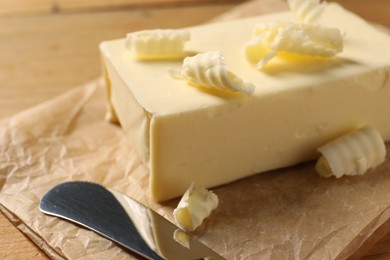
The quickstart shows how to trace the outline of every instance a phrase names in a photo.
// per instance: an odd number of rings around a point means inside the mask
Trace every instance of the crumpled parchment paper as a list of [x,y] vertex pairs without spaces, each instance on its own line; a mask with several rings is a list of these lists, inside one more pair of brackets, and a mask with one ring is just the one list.
[[[101,79],[82,86],[78,87],[56,98],[0,122],[0,208],[13,223],[53,259],[130,259],[134,257],[113,243],[92,232],[71,223],[42,214],[38,209],[39,201],[43,194],[57,184],[72,180],[92,181],[121,192],[147,205],[173,222],[172,212],[180,199],[159,204],[152,201],[147,192],[147,170],[140,161],[119,126],[104,121],[105,107],[105,94]],[[203,242],[228,259],[342,259],[352,256],[356,258],[366,253],[375,243],[390,231],[390,163],[388,155],[385,163],[363,176],[325,179],[318,177],[311,162],[288,168],[261,174],[213,189],[220,199],[220,205],[194,234]]]

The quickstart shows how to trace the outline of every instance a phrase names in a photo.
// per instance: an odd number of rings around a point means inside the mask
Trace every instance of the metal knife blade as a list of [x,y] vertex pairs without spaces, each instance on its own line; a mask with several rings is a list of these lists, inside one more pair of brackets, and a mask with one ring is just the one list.
[[56,186],[47,192],[42,198],[40,204],[40,209],[43,213],[65,219],[76,223],[88,228],[105,237],[140,255],[149,259],[225,259],[190,235],[186,233],[169,221],[154,211],[133,199],[122,194],[116,191],[107,189],[100,185],[89,182],[76,182],[67,182]]

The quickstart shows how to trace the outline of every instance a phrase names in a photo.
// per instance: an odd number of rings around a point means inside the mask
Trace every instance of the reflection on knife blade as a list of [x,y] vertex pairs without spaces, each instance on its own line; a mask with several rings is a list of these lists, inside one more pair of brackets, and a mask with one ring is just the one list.
[[138,254],[149,259],[225,259],[188,234],[181,230],[172,223],[160,215],[136,201],[118,192],[112,190],[108,190],[100,185],[88,182],[66,182],[55,187],[48,191],[41,200],[40,206],[40,210],[47,214],[59,217],[72,221],[88,228],[112,240]]

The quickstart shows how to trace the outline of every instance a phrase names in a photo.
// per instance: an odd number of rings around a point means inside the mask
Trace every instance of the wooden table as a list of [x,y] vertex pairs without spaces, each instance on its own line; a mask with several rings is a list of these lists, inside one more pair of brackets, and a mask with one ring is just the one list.
[[[120,38],[130,31],[151,28],[175,28],[203,23],[218,15],[234,8],[245,0],[119,0],[115,1],[103,0],[87,0],[83,1],[71,0],[0,0],[0,118],[9,116],[29,107],[51,98],[75,86],[96,78],[100,75],[99,53],[97,47],[100,41],[110,39]],[[0,214],[0,259],[47,259],[43,252],[17,229],[7,218]],[[390,28],[390,0],[337,0],[347,8],[359,14],[368,20]],[[390,240],[390,235],[385,240]]]

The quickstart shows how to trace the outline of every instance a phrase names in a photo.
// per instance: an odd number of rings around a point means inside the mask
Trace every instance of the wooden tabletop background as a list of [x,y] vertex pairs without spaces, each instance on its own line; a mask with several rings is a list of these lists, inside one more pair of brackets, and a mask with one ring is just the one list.
[[[99,52],[97,47],[100,41],[117,38],[121,38],[128,32],[142,29],[163,28],[176,28],[194,25],[206,22],[218,15],[231,10],[246,1],[242,0],[86,0],[0,0],[0,118],[10,116],[15,113],[58,95],[75,86],[97,78],[100,74]],[[43,252],[37,247],[5,217],[0,213],[0,259],[47,259]],[[386,26],[390,29],[390,0],[336,0],[349,9],[357,13],[369,21]],[[371,250],[372,254],[385,252],[390,240],[390,234]]]

